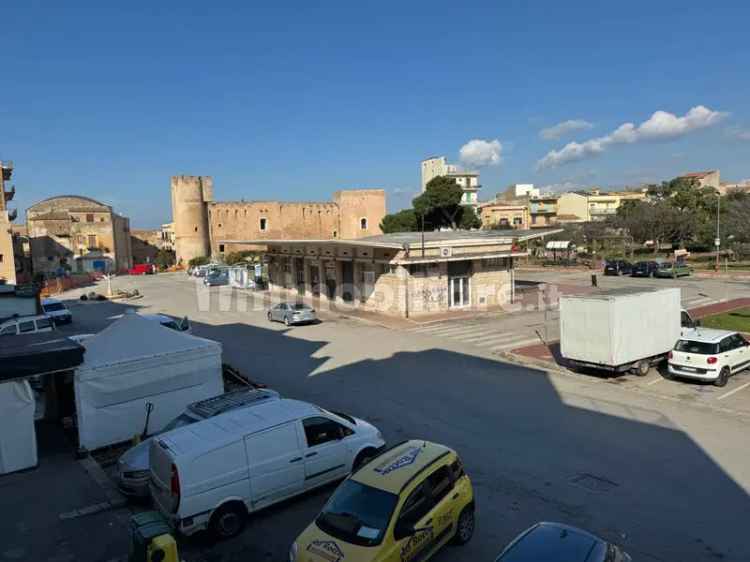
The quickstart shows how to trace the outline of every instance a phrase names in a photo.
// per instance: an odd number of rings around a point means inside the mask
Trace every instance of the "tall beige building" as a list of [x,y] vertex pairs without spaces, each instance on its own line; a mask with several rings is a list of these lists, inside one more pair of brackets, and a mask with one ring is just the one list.
[[431,157],[421,162],[421,191],[424,192],[428,183],[436,177],[443,176],[453,178],[463,191],[463,196],[460,204],[477,208],[478,204],[478,193],[481,187],[478,172],[460,170],[458,166],[452,164],[448,164],[445,156],[439,157]]
[[4,162],[0,161],[0,278],[0,283],[16,284],[16,268],[14,256],[14,249],[12,227],[12,222],[16,217],[16,210],[9,211],[7,207],[7,202],[13,199],[15,188],[10,191],[6,191],[5,182],[10,180],[13,170],[13,163],[6,161]]

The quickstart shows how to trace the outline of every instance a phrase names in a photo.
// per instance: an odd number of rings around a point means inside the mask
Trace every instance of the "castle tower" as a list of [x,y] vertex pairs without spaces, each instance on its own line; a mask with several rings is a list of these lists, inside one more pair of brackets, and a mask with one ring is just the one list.
[[208,220],[208,203],[213,200],[213,184],[211,176],[172,176],[171,181],[172,210],[174,226],[176,261],[185,264],[192,258],[210,256],[210,236]]

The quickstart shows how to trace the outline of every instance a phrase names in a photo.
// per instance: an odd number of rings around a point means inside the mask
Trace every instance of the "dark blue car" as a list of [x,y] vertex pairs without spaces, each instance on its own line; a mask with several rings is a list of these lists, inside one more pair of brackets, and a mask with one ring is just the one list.
[[632,558],[618,547],[603,540],[585,531],[569,526],[557,523],[541,522],[526,530],[509,544],[495,561],[498,562],[632,562]]
[[652,261],[640,261],[635,264],[632,268],[632,277],[655,277],[656,272],[659,268],[660,262],[655,261],[651,260]]

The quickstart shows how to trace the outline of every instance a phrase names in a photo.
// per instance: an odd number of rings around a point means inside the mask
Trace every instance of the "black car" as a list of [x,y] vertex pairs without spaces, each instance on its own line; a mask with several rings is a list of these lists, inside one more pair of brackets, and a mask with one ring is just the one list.
[[622,260],[607,260],[605,264],[604,271],[604,275],[627,275],[631,274],[632,270],[632,266],[629,262]]
[[542,522],[535,525],[525,531],[506,547],[496,560],[498,562],[631,562],[632,558],[617,546],[609,543],[587,532],[577,528],[557,523],[550,523]]
[[654,277],[656,272],[659,268],[660,263],[656,261],[640,261],[633,265],[631,275],[634,277]]

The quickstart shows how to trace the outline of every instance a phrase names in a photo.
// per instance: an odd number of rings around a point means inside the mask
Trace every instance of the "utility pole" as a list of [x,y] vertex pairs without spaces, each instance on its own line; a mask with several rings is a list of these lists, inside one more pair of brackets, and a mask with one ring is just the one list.
[[716,271],[718,275],[720,268],[720,193],[717,189],[716,193],[717,197],[716,231],[715,245],[716,251]]

